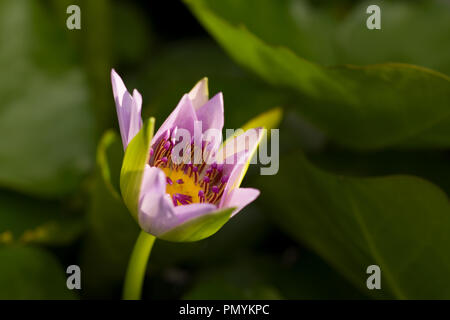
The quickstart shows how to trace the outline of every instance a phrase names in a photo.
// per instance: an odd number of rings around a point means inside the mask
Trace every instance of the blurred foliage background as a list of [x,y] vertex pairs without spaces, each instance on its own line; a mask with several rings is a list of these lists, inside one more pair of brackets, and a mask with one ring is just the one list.
[[[120,298],[126,265],[139,229],[115,192],[122,153],[109,76],[112,67],[122,75],[129,89],[136,88],[144,95],[143,117],[155,116],[158,127],[176,105],[179,98],[204,76],[209,77],[210,93],[224,92],[226,128],[237,128],[255,116],[278,105],[285,111],[281,128],[280,172],[274,176],[259,176],[257,168],[251,168],[244,184],[262,189],[261,197],[211,238],[195,243],[180,244],[158,241],[152,253],[143,292],[145,299],[373,299],[450,298],[450,153],[450,3],[444,0],[412,1],[193,0],[177,1],[0,0],[0,299],[75,299]],[[75,263],[82,269],[82,290],[67,290],[65,269]],[[366,267],[375,263],[381,267],[382,291],[366,289]],[[381,8],[382,30],[366,29],[367,5],[378,4]],[[81,30],[66,29],[66,7],[77,3],[81,9]]]

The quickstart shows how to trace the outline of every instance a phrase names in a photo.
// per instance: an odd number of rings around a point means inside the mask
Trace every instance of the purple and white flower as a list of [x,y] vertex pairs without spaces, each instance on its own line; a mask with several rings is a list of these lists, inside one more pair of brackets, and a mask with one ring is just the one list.
[[[259,191],[252,188],[240,188],[240,184],[246,172],[250,159],[257,148],[263,133],[261,128],[246,131],[227,140],[226,145],[233,146],[232,152],[223,152],[222,144],[209,142],[205,138],[207,131],[213,129],[222,132],[224,124],[224,106],[222,92],[209,99],[207,78],[205,78],[196,84],[191,91],[183,96],[176,107],[154,135],[151,141],[149,162],[145,165],[139,194],[137,219],[141,228],[154,236],[163,238],[178,228],[204,216],[213,215],[230,207],[230,216],[233,216],[258,197]],[[136,89],[131,96],[120,77],[113,69],[111,73],[113,91],[124,150],[142,127],[141,111],[142,98]],[[184,157],[190,161],[174,161],[174,148],[183,141],[178,140],[180,130],[188,132],[192,138],[188,142],[184,139]],[[191,155],[198,151],[203,155],[199,161],[192,161]],[[201,126],[200,132],[196,127],[200,122]]]

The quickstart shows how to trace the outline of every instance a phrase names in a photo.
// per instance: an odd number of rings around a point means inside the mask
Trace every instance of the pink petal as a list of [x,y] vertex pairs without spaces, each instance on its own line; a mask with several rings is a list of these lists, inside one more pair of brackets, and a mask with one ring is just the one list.
[[166,191],[166,177],[163,171],[156,167],[152,167],[147,164],[144,169],[139,198],[141,202],[145,196],[151,193],[152,194],[165,195]]
[[170,202],[165,193],[166,187],[166,178],[164,172],[158,168],[146,165],[143,176],[139,200],[139,214],[138,218],[141,228],[147,232],[156,235],[154,232],[157,231],[159,220],[173,215],[173,209]]
[[193,89],[192,88],[188,95],[193,105],[193,106],[196,110],[203,106],[208,100],[209,99],[208,84],[208,79],[205,77],[196,84]]
[[176,226],[196,218],[213,212],[217,210],[217,208],[214,204],[206,203],[195,203],[187,205],[181,205],[174,208],[175,214],[177,219],[171,222],[175,226]]
[[[119,126],[122,138],[124,149],[126,148],[130,140],[129,141],[130,126],[131,116],[134,102],[132,97],[127,90],[122,97],[122,102],[121,100],[117,109],[118,113]],[[140,117],[140,115],[137,116]]]
[[232,216],[236,215],[237,213],[250,203],[252,202],[259,196],[260,192],[259,190],[251,188],[235,188],[228,194],[224,202],[224,207],[236,207],[236,209],[233,213]]
[[142,126],[141,110],[142,106],[142,98],[138,91],[134,89],[133,96],[133,101],[131,105],[130,114],[130,118],[128,131],[127,144],[132,140],[137,133],[138,133]]
[[[218,156],[218,162],[225,163],[224,168],[224,172],[229,176],[227,184],[224,190],[224,195],[221,200],[219,207],[224,207],[224,202],[230,192],[235,188],[239,187],[244,177],[250,161],[256,150],[260,142],[264,132],[261,128],[257,128],[248,130],[244,133],[231,139],[231,141],[226,144],[230,143],[229,146],[235,146],[231,153],[223,147]],[[230,157],[234,158],[234,164],[225,164]],[[219,160],[222,158],[226,156],[225,160]],[[256,130],[256,132],[249,130]]]
[[133,91],[133,98],[136,104],[136,111],[140,113],[141,113],[142,105],[142,96],[135,88]]
[[198,203],[186,205],[182,205],[175,207],[172,202],[169,195],[165,193],[166,187],[166,177],[164,173],[161,169],[155,167],[151,167],[147,165],[144,172],[141,188],[139,207],[139,225],[145,231],[153,235],[158,236],[168,232],[180,225],[188,221],[213,212],[218,208],[214,204]]
[[121,78],[113,68],[111,71],[111,77],[113,93],[115,101],[120,131],[124,149],[126,149],[129,142],[139,131],[142,125],[141,113],[142,101],[141,95],[134,89],[133,96],[131,96]]
[[217,129],[221,132],[223,128],[224,124],[224,106],[223,97],[222,93],[218,93],[211,99],[207,102],[203,106],[196,110],[196,114],[199,121],[202,121],[202,126],[203,132],[211,128],[213,129]]
[[123,81],[119,75],[118,75],[114,69],[112,69],[111,72],[111,76],[113,92],[115,100],[121,102],[124,94],[128,91]]
[[194,128],[194,122],[198,120],[192,103],[187,94],[185,94],[181,99],[177,106],[163,123],[154,136],[152,142],[153,145],[157,143],[162,136],[168,131],[176,127],[181,128],[188,130],[193,134]]

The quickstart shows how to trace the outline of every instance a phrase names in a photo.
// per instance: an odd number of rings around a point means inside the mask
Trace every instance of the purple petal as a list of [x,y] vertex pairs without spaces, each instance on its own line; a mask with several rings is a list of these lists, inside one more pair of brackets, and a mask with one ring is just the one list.
[[142,97],[140,93],[135,89],[133,91],[133,98],[136,104],[136,112],[137,110],[140,114],[141,113],[142,101]]
[[250,129],[244,133],[231,139],[231,141],[227,142],[228,148],[232,147],[231,154],[228,150],[225,150],[225,145],[221,152],[220,157],[226,156],[226,158],[235,157],[233,164],[229,165],[226,164],[227,160],[218,160],[219,164],[225,162],[224,171],[229,177],[228,182],[224,190],[224,195],[221,200],[219,207],[223,207],[224,202],[230,192],[235,188],[239,187],[243,179],[248,168],[249,163],[257,148],[263,136],[264,131],[260,128]]
[[[120,131],[124,148],[126,143],[127,139],[128,130],[127,125],[129,121],[129,118],[125,108],[123,108],[123,101],[125,94],[127,90],[122,80],[118,74],[117,74],[113,68],[111,72],[111,77],[113,93],[115,101]],[[129,100],[126,101],[128,104]]]
[[131,96],[121,78],[113,68],[111,71],[111,77],[113,93],[115,101],[120,131],[124,149],[126,149],[129,142],[139,131],[142,125],[141,113],[142,101],[141,95],[134,89],[133,96]]
[[233,212],[232,216],[236,215],[237,213],[250,203],[252,202],[259,196],[260,192],[259,190],[251,188],[236,188],[231,191],[227,196],[224,202],[224,207],[236,207],[236,210]]
[[133,109],[133,99],[131,95],[126,91],[122,97],[122,99],[117,109],[118,110],[118,114],[119,126],[122,138],[123,146],[125,150],[129,142],[128,138],[129,136],[129,132],[131,117],[131,112]]
[[209,214],[216,211],[217,207],[213,204],[201,203],[197,203],[185,205],[180,205],[175,208],[168,197],[159,198],[149,195],[151,196],[145,197],[139,218],[139,224],[143,230],[155,236],[159,236],[166,233],[183,224],[198,217]]
[[147,165],[144,171],[143,179],[141,189],[139,207],[139,225],[145,231],[156,236],[163,234],[188,221],[209,213],[214,212],[217,208],[215,205],[206,203],[198,203],[186,205],[182,205],[175,207],[172,202],[169,195],[165,193],[166,187],[166,177],[164,173],[161,169],[155,167],[151,167]]
[[230,179],[234,181],[240,170],[234,170],[237,166],[241,166],[241,171],[245,163],[243,163],[246,156],[246,154],[245,150],[237,154],[233,154],[226,158],[221,164],[223,175],[224,176],[228,177],[227,180],[229,183]]
[[128,131],[127,144],[130,142],[139,131],[141,129],[142,125],[141,111],[142,105],[142,98],[140,94],[137,90],[133,90],[133,102],[131,106],[130,115],[130,119]]
[[198,109],[204,105],[208,100],[209,99],[208,84],[208,79],[205,77],[196,84],[191,90],[188,95],[193,105],[194,109]]
[[217,208],[214,204],[206,203],[195,203],[187,205],[181,205],[174,208],[175,214],[177,219],[172,221],[171,220],[172,228],[177,226],[188,221],[196,218],[213,212],[217,210]]
[[166,177],[163,171],[156,167],[152,167],[147,164],[144,169],[139,199],[142,202],[143,198],[149,194],[153,194],[164,195],[166,194]]
[[213,129],[217,129],[221,132],[223,128],[224,124],[224,106],[223,97],[222,93],[218,93],[211,99],[205,104],[203,106],[196,110],[196,114],[199,121],[202,121],[202,126],[203,132],[211,128]]
[[181,99],[177,106],[163,123],[154,136],[152,141],[153,145],[157,143],[167,130],[170,130],[176,127],[186,129],[190,131],[192,136],[194,129],[194,123],[197,119],[193,105],[187,94],[185,94]]
[[155,227],[157,232],[158,221],[167,217],[173,216],[173,209],[170,202],[165,193],[166,187],[166,178],[164,172],[158,168],[146,165],[144,171],[140,194],[139,209],[139,224],[143,230],[154,235],[155,235]]

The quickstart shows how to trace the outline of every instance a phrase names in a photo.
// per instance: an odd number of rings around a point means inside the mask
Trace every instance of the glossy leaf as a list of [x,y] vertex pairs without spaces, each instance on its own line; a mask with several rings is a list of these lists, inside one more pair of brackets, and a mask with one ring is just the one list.
[[[419,65],[434,69],[450,76],[450,42],[445,39],[450,39],[450,5],[448,1],[432,0],[410,1],[397,1],[369,0],[357,4],[352,9],[332,32],[334,49],[338,63],[368,64],[394,61]],[[374,31],[364,27],[369,14],[364,14],[369,5],[378,5],[381,10],[382,29]]]
[[[372,178],[354,178],[335,175],[322,171],[311,164],[298,152],[282,159],[278,175],[270,177],[263,177],[265,182],[261,184],[263,193],[279,200],[276,207],[267,202],[272,209],[274,219],[294,238],[308,245],[364,292],[381,298],[418,299],[427,298],[446,299],[450,297],[450,282],[444,275],[450,273],[450,258],[448,254],[450,247],[450,203],[447,195],[440,189],[428,181],[412,176],[400,175]],[[366,286],[366,267],[375,264],[381,268],[382,290],[368,290]]]
[[75,65],[77,59],[65,36],[66,28],[57,25],[45,6],[39,1],[16,0],[18,1],[0,1],[0,45],[3,49],[0,55],[0,97],[1,101],[0,110],[0,155],[0,186],[40,196],[52,197],[66,194],[77,187],[82,177],[91,166],[94,146],[93,123],[93,116],[88,104],[88,95],[87,80],[82,70]]
[[72,299],[76,298],[76,294],[67,288],[66,283],[67,278],[65,272],[59,262],[51,254],[44,250],[36,247],[25,247],[16,246],[12,247],[0,247],[0,299],[59,299]]
[[[345,65],[333,67],[325,67],[304,59],[290,48],[274,45],[272,41],[276,33],[269,36],[253,32],[252,24],[245,20],[254,15],[253,11],[243,15],[241,11],[249,8],[245,3],[227,0],[222,1],[222,5],[228,5],[227,10],[219,11],[216,6],[218,2],[203,0],[188,0],[187,3],[195,15],[225,49],[236,61],[250,69],[271,84],[290,89],[297,93],[301,100],[297,103],[296,108],[304,117],[323,130],[333,139],[346,146],[359,149],[371,149],[401,145],[427,147],[450,147],[450,110],[450,79],[445,75],[435,71],[421,67],[399,63],[389,63],[366,66]],[[230,23],[224,16],[230,17],[235,15],[239,17]],[[267,10],[266,15],[277,14],[276,10]],[[263,12],[258,3],[258,13]]]
[[[207,0],[208,6],[228,21],[235,25],[243,24],[256,36],[276,46],[286,47],[305,59],[325,65],[348,64],[362,65],[389,62],[400,62],[424,66],[450,75],[450,57],[447,53],[450,49],[450,44],[447,40],[450,35],[450,5],[444,1],[436,0],[403,1],[388,1],[378,0],[360,1],[350,6],[343,1],[335,1],[318,4],[313,0],[249,0],[245,1],[233,0]],[[371,30],[366,27],[366,22],[370,15],[366,11],[370,5],[378,5],[381,12],[381,30]]]

